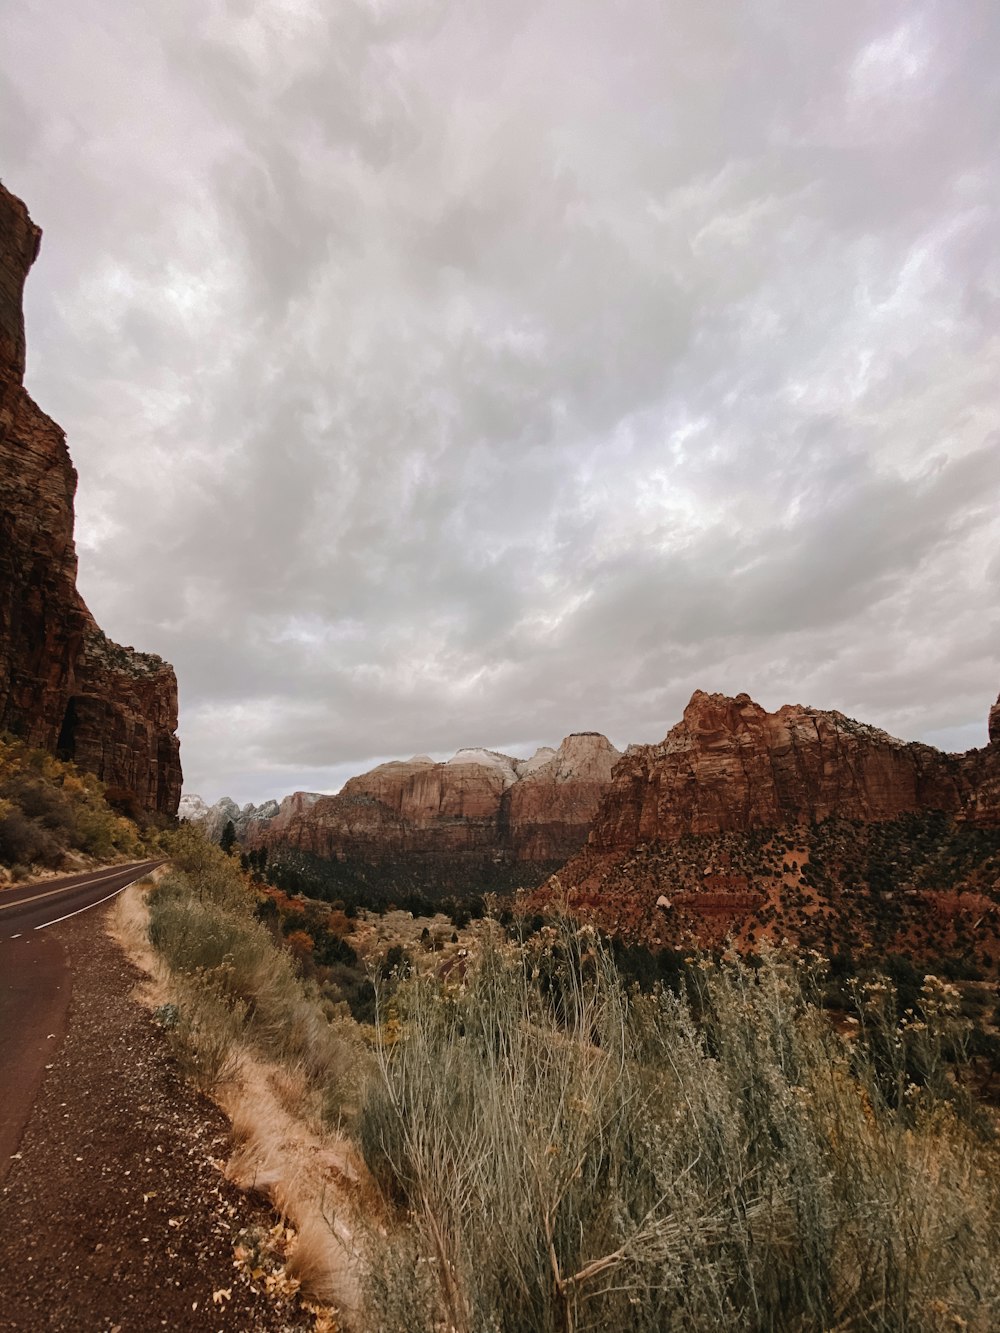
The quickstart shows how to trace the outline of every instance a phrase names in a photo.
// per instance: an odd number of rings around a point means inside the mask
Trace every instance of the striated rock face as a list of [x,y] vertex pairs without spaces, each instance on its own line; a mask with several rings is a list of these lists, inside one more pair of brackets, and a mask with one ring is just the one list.
[[546,747],[525,761],[485,750],[462,750],[444,764],[423,757],[387,763],[348,781],[338,795],[319,798],[309,809],[268,826],[261,838],[275,854],[293,848],[342,866],[346,881],[356,877],[368,883],[457,891],[536,882],[583,845],[619,753],[606,738],[594,732],[569,735],[556,751]]
[[996,705],[990,715],[991,744],[964,754],[945,754],[921,744],[908,744],[836,713],[789,705],[770,715],[743,693],[735,698],[695,692],[681,720],[660,745],[630,747],[619,762],[586,846],[524,902],[527,908],[542,909],[555,900],[614,935],[658,949],[732,947],[749,952],[785,941],[826,954],[869,948],[876,957],[896,953],[927,962],[954,953],[967,958],[972,939],[981,959],[1000,965],[1000,748]]
[[960,763],[926,745],[900,741],[879,730],[838,714],[789,704],[770,715],[744,693],[734,698],[696,691],[679,722],[660,745],[630,747],[616,770],[614,782],[590,836],[593,848],[604,851],[630,847],[642,842],[674,840],[686,834],[708,834],[819,821],[829,817],[875,821],[921,809],[960,810],[968,789]]
[[603,798],[610,788],[613,768],[621,754],[602,734],[589,732],[571,734],[550,757],[525,771],[510,793],[509,837],[515,860],[540,862],[567,859],[583,844]]
[[[647,915],[658,896],[681,894],[702,914],[711,907],[709,892],[721,891],[726,912],[733,921],[746,911],[742,896],[769,892],[768,883],[784,874],[781,833],[800,840],[799,861],[808,860],[808,845],[828,820],[842,827],[873,826],[913,818],[943,817],[948,837],[975,843],[975,830],[1000,827],[1000,752],[996,704],[990,714],[991,745],[962,754],[946,754],[920,743],[905,743],[837,712],[787,705],[771,715],[743,693],[734,698],[696,691],[679,722],[660,745],[631,746],[615,768],[612,784],[595,818],[587,845],[559,873],[557,891],[589,902],[614,925],[636,906]],[[764,860],[754,859],[773,834],[779,835]],[[992,832],[975,844],[977,854],[997,840]]]
[[111,643],[100,630],[76,589],[77,564],[73,535],[76,477],[61,429],[36,406],[23,387],[25,348],[22,306],[23,284],[39,249],[41,232],[31,221],[24,205],[0,186],[0,727],[95,772],[109,787],[131,796],[144,808],[174,814],[181,788],[177,718],[177,687],[173,669],[160,658]]
[[990,709],[988,721],[990,743],[982,749],[969,751],[959,758],[970,793],[963,807],[964,818],[972,825],[986,828],[1000,825],[1000,697]]

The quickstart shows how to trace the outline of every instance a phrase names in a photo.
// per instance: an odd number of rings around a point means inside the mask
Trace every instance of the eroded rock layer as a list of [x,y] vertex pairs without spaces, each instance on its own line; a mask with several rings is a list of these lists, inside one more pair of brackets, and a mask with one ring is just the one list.
[[789,704],[770,714],[743,693],[734,698],[696,691],[679,722],[660,745],[631,747],[616,769],[614,782],[593,829],[591,844],[601,850],[628,847],[644,841],[670,841],[683,835],[778,827],[836,817],[874,821],[921,809],[960,810],[968,785],[959,762],[927,745],[901,742],[880,730],[835,713]]
[[875,943],[887,950],[932,952],[935,940],[956,941],[966,927],[975,947],[1000,957],[1000,700],[990,712],[990,745],[962,754],[946,754],[919,743],[906,743],[835,712],[790,705],[770,714],[743,693],[735,698],[697,691],[680,721],[659,745],[632,746],[619,761],[586,845],[536,897],[539,906],[555,897],[612,932],[656,946],[720,943],[727,938],[751,950],[763,941],[800,940],[830,951]]
[[73,536],[76,477],[61,428],[38,408],[24,388],[25,350],[22,299],[26,276],[38,253],[41,235],[22,202],[0,186],[0,728],[72,760],[148,810],[175,813],[181,790],[177,713],[177,687],[173,669],[159,657],[112,644],[100,630],[76,589],[77,562]]
[[294,850],[327,863],[347,885],[360,882],[385,893],[408,889],[424,892],[466,892],[538,882],[583,845],[620,753],[598,733],[577,733],[566,738],[556,751],[545,747],[526,761],[484,750],[463,750],[443,764],[424,757],[384,764],[347,782],[338,795],[322,797],[298,812],[291,811],[250,838],[268,847],[272,859]]

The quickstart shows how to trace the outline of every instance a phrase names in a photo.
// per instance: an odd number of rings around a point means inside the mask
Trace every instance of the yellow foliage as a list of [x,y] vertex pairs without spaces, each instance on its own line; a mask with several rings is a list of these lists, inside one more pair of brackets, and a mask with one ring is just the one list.
[[101,857],[141,854],[143,844],[141,834],[134,824],[109,807],[104,796],[104,785],[92,774],[86,773],[42,750],[35,749],[12,737],[0,737],[0,864],[41,864],[57,867],[66,851],[74,848]]

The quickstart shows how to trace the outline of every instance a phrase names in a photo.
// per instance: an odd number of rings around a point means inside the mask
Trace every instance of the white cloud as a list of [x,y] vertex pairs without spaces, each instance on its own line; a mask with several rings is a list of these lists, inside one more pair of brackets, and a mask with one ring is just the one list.
[[695,685],[840,708],[908,735],[974,735],[997,688],[997,423],[1000,175],[995,149],[1000,12],[990,1],[833,7],[565,0],[324,6],[300,0],[123,7],[106,0],[42,7],[13,0],[0,102],[0,164],[47,234],[28,292],[29,387],[67,431],[80,478],[81,589],[108,632],[169,656],[181,675],[183,759],[192,789],[255,799],[297,786],[337,786],[346,772],[388,755],[555,741],[571,729],[604,728],[617,743],[662,737]]

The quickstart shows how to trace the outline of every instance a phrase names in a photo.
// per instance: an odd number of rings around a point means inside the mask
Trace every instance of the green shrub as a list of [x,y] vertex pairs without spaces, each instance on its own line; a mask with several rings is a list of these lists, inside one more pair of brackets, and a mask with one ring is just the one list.
[[11,737],[0,738],[0,864],[20,867],[26,875],[32,864],[58,868],[66,851],[73,849],[109,859],[117,855],[138,856],[144,849],[137,826],[108,805],[99,779]]

